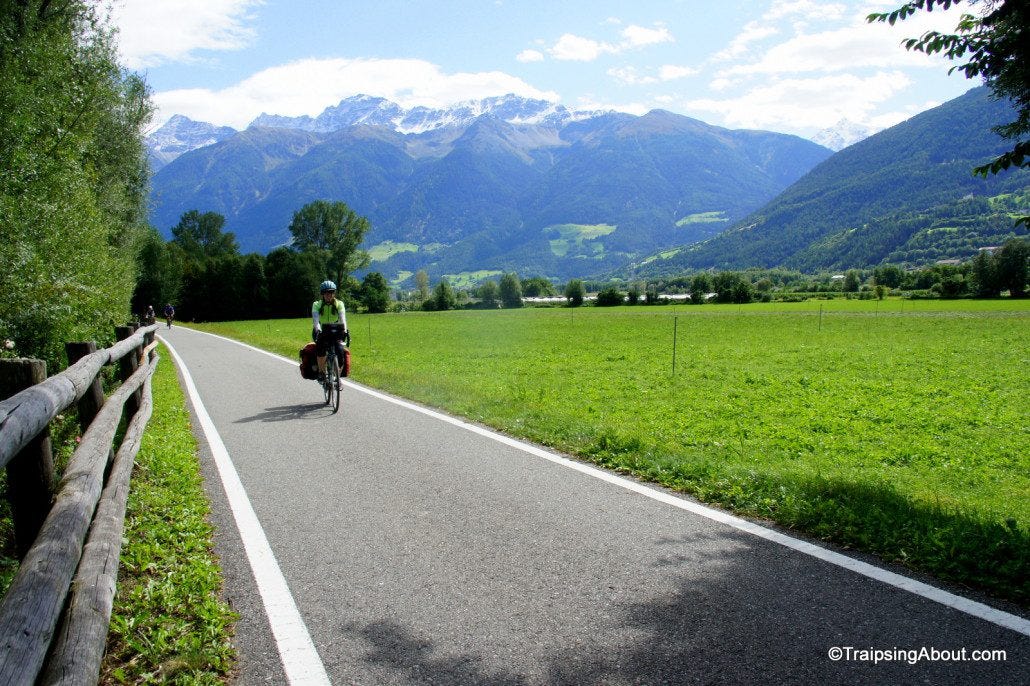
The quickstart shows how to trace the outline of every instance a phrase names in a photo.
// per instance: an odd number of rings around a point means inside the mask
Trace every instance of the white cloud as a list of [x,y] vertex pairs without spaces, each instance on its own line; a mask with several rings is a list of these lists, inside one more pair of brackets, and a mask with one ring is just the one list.
[[765,19],[774,20],[786,17],[799,16],[820,21],[824,21],[840,19],[846,15],[848,8],[845,4],[818,2],[812,0],[776,0],[768,11],[763,15]]
[[636,68],[631,66],[622,67],[609,69],[606,73],[622,85],[643,85],[657,83],[658,79],[652,76],[641,76]]
[[530,49],[526,49],[516,55],[516,60],[523,63],[539,62],[545,59],[544,55],[539,51]]
[[668,28],[661,24],[656,24],[655,28],[647,28],[632,24],[621,31],[622,40],[617,45],[567,33],[562,35],[559,39],[547,52],[555,59],[565,61],[578,61],[589,62],[595,60],[604,54],[617,54],[675,40]]
[[938,106],[943,103],[935,100],[926,101],[921,104],[913,104],[900,111],[895,111],[887,112],[870,117],[867,124],[873,130],[882,130],[888,128],[908,119],[915,115]]
[[124,0],[113,4],[111,12],[113,24],[119,28],[118,46],[122,62],[127,67],[134,70],[170,62],[181,62],[196,59],[195,53],[202,50],[219,51],[239,50],[247,46],[254,37],[253,31],[246,25],[252,8],[262,4],[262,0],[178,0],[171,2],[152,0]]
[[174,114],[182,114],[194,120],[242,128],[263,112],[288,116],[317,115],[328,106],[335,105],[343,98],[358,94],[384,97],[403,106],[444,107],[455,103],[511,93],[522,96],[558,102],[557,93],[537,89],[518,78],[502,72],[443,73],[438,66],[422,60],[407,59],[307,59],[263,70],[239,83],[221,90],[189,89],[166,91],[153,94],[159,112],[156,123],[160,124]]
[[[792,16],[800,12],[820,21],[819,26],[830,26],[843,18],[843,26],[809,33],[806,28],[796,29],[792,37],[769,48],[756,60],[737,64],[720,71],[716,76],[795,74],[809,72],[836,72],[867,68],[881,69],[941,67],[944,59],[904,50],[899,44],[905,37],[918,36],[930,29],[952,31],[961,13],[955,10],[918,13],[906,21],[893,26],[881,23],[869,24],[865,17],[876,8],[870,6],[849,15],[843,5],[817,3],[810,0],[778,1],[763,18],[767,20]],[[714,57],[721,60],[741,58],[751,42],[771,35],[772,28],[752,21],[729,47]]]
[[737,35],[727,48],[714,55],[712,59],[718,61],[736,59],[748,53],[749,46],[753,43],[779,33],[777,27],[761,25],[757,22],[753,21],[746,24],[741,33]]
[[565,61],[581,61],[588,62],[597,59],[601,54],[615,52],[615,46],[570,34],[563,34],[552,48],[548,51],[554,59]]
[[697,68],[675,65],[663,65],[659,70],[659,79],[662,81],[670,81],[696,75],[700,72]]
[[668,28],[662,25],[657,25],[655,29],[650,29],[635,25],[630,25],[621,32],[623,40],[619,47],[620,51],[632,49],[669,42],[674,42],[674,38]]
[[691,109],[719,114],[728,126],[735,127],[796,131],[825,129],[843,118],[863,124],[871,124],[871,116],[879,105],[911,84],[910,79],[901,71],[877,72],[868,78],[847,74],[838,74],[806,79],[787,79],[756,87],[735,98],[691,100],[685,104]]
[[643,74],[634,66],[626,66],[608,69],[606,73],[622,85],[648,85],[680,79],[698,74],[698,70],[690,67],[674,65],[664,65],[657,70],[657,75]]

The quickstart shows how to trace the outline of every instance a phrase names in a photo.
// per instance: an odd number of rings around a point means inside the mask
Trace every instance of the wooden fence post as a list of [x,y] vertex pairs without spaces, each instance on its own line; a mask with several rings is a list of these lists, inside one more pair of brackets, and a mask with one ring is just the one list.
[[[120,378],[123,383],[128,378],[138,369],[139,363],[139,355],[138,350],[134,353],[127,354],[119,360]],[[125,404],[125,417],[130,418],[134,416],[140,406],[142,396],[137,392],[132,394]],[[116,338],[120,341],[130,337],[135,331],[135,327],[131,325],[116,327]]]
[[[79,424],[83,436],[106,401],[101,380],[101,374],[97,374],[89,388],[77,404]],[[65,344],[69,367],[82,358],[97,351],[97,346],[95,342],[70,342]],[[108,457],[108,465],[112,464],[115,454],[113,446]]]
[[[144,348],[148,346],[155,341],[155,331],[151,331],[144,335]],[[155,357],[157,353],[156,350],[151,350],[148,357],[148,360],[152,361]]]
[[[7,465],[7,496],[10,503],[15,533],[15,544],[18,558],[22,560],[35,540],[50,509],[53,495],[54,479],[54,467],[49,428],[47,428],[20,451]],[[46,380],[46,363],[41,360],[19,358],[15,359],[0,360],[0,398],[5,399],[23,390]]]

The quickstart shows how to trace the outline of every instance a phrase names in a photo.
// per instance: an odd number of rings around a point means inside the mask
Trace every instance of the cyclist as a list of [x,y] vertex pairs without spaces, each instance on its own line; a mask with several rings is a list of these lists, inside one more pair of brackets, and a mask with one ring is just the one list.
[[153,325],[156,321],[156,314],[154,309],[152,305],[148,305],[146,311],[144,315],[144,325]]
[[167,324],[167,328],[171,328],[174,317],[175,311],[173,306],[169,302],[164,309],[164,315],[166,319]]
[[325,375],[326,363],[329,340],[327,336],[323,336],[321,323],[339,323],[343,325],[345,339],[348,330],[344,303],[336,298],[336,284],[329,279],[320,284],[320,298],[312,303],[313,337],[316,344],[316,352],[319,380],[323,382]]

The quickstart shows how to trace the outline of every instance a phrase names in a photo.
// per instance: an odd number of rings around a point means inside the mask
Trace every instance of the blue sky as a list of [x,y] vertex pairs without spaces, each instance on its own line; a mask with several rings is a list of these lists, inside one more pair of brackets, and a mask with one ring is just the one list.
[[893,27],[863,21],[868,12],[898,7],[900,1],[818,2],[810,0],[723,0],[715,3],[690,0],[581,1],[529,0],[365,0],[115,0],[114,12],[123,64],[143,74],[154,92],[157,126],[174,114],[241,129],[261,113],[312,116],[356,93],[385,97],[404,106],[438,106],[509,93],[555,101],[573,109],[611,109],[641,114],[657,107],[730,128],[754,128],[810,136],[845,119],[879,130],[961,94],[980,82],[947,73],[950,62],[904,51],[899,42],[931,28],[952,32],[965,5],[945,12],[922,13]]

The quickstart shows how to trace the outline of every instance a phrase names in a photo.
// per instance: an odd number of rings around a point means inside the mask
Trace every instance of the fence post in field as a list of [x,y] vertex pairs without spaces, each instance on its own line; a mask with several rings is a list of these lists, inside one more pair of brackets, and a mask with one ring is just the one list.
[[[139,355],[138,350],[133,353],[125,355],[119,362],[120,378],[123,383],[126,380],[138,369],[139,363]],[[138,391],[130,396],[126,401],[125,406],[125,416],[128,418],[134,415],[140,406],[142,397]],[[135,327],[131,325],[116,327],[116,338],[120,341],[130,337],[135,331]]]
[[672,363],[672,375],[674,378],[676,371],[676,355],[677,349],[678,327],[678,317],[674,317],[674,331],[673,340]]
[[[53,495],[54,479],[54,466],[50,436],[48,427],[20,451],[7,465],[7,487],[14,528],[16,550],[19,559],[23,559],[35,540],[50,509]],[[46,380],[46,363],[40,360],[18,358],[14,359],[0,360],[0,398],[5,399],[23,390]]]

